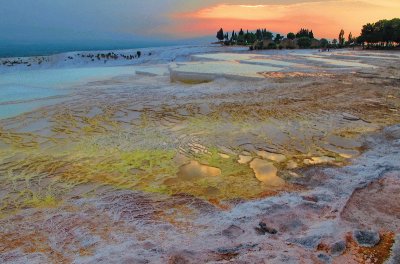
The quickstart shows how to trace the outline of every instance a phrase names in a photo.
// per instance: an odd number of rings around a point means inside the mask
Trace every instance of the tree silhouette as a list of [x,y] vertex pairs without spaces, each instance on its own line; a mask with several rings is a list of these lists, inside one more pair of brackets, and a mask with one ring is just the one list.
[[301,28],[299,32],[296,34],[296,38],[306,37],[310,38],[310,31],[307,29],[305,29]]
[[287,34],[287,38],[293,40],[297,37],[296,36],[294,33],[291,32]]
[[233,42],[235,41],[235,32],[233,29],[230,41]]
[[216,37],[218,40],[223,41],[225,36],[224,35],[223,29],[221,28],[217,33]]
[[297,40],[297,44],[298,44],[300,48],[309,48],[311,45],[311,39],[308,37],[301,37]]
[[323,48],[327,48],[329,44],[328,40],[324,38],[323,37],[320,41],[320,46]]
[[350,44],[354,42],[354,41],[351,31],[348,36],[348,41],[347,39],[348,43],[349,44]]
[[268,40],[272,40],[273,38],[273,34],[265,29],[263,35],[263,39]]
[[361,43],[367,42],[369,47],[371,43],[372,44],[378,44],[375,46],[384,46],[388,47],[390,46],[394,46],[394,43],[400,44],[400,18],[396,18],[389,20],[380,20],[374,23],[369,23],[363,26],[361,34],[357,41]]
[[345,33],[343,29],[342,28],[339,34],[339,39],[338,37],[339,43],[342,47],[343,46],[345,41],[344,34]]
[[256,36],[257,40],[262,40],[262,33],[260,29],[257,29],[256,32]]
[[278,44],[279,42],[280,44],[280,41],[285,37],[280,35],[280,34],[277,34],[275,37],[274,42]]

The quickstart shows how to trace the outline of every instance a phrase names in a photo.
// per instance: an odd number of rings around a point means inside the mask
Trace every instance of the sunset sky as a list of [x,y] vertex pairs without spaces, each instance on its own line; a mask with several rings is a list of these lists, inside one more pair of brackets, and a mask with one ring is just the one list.
[[317,1],[295,0],[237,0],[231,1],[209,0],[93,0],[15,0],[11,1],[1,0],[3,4],[0,10],[0,29],[3,40],[15,41],[34,40],[42,41],[49,40],[92,40],[113,38],[128,39],[132,40],[145,37],[151,39],[165,39],[188,38],[204,36],[214,36],[216,31],[221,27],[228,31],[237,30],[241,27],[251,30],[261,27],[271,31],[285,34],[291,31],[295,32],[302,27],[313,29],[316,37],[336,38],[341,28],[345,29],[346,35],[351,31],[354,35],[358,35],[363,24],[381,19],[388,19],[400,16],[400,0],[329,0]]

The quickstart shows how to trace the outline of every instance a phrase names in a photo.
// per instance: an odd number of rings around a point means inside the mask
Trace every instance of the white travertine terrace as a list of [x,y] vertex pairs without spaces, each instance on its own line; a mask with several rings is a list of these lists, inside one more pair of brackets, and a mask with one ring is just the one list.
[[220,78],[227,78],[243,80],[250,79],[260,80],[264,78],[258,73],[270,71],[280,71],[282,68],[270,66],[253,65],[234,62],[224,62],[226,61],[216,62],[192,62],[181,64],[173,64],[169,66],[170,71],[171,81],[178,81],[192,83],[208,82]]

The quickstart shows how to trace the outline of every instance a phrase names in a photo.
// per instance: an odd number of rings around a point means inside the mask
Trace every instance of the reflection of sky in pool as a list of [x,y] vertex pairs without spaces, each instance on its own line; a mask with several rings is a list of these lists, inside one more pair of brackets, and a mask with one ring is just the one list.
[[[59,102],[61,98],[56,99],[50,97],[65,95],[69,92],[67,89],[79,84],[83,84],[90,81],[107,79],[121,75],[134,74],[134,67],[120,67],[79,68],[69,69],[55,69],[37,70],[6,73],[0,75],[0,118],[5,118],[15,116],[25,112],[28,112],[40,107],[53,104]],[[19,101],[14,103],[13,101]]]
[[262,65],[272,65],[282,67],[298,66],[300,65],[291,62],[283,61],[268,59],[250,59],[252,60],[248,60],[240,61],[240,63],[244,63]]
[[258,73],[262,72],[273,71],[280,71],[281,68],[265,65],[258,65],[230,62],[220,61],[222,62],[196,62],[192,63],[180,64],[174,67],[171,67],[171,71],[179,80],[182,75],[183,79],[187,78],[186,74],[194,74],[189,78],[194,78],[200,80],[202,77],[207,76],[206,80],[210,79],[214,79],[220,77],[240,77],[263,78]]
[[32,111],[38,108],[54,104],[62,101],[62,98],[52,98],[54,99],[49,99],[34,101],[30,101],[21,103],[11,104],[0,105],[0,119],[12,117],[23,113]]
[[278,60],[274,60],[270,59],[270,56],[259,54],[252,54],[230,53],[210,53],[212,54],[207,54],[193,55],[192,57],[194,60],[199,59],[206,59],[220,61],[227,61],[243,63],[247,64],[264,65],[269,65],[283,67],[290,67],[301,66],[298,64],[286,61]]
[[38,99],[53,96],[60,95],[61,90],[60,92],[55,89],[46,88],[40,87],[31,87],[22,85],[8,84],[0,85],[0,103],[3,103],[13,101],[22,101]]
[[207,54],[193,55],[192,58],[197,59],[205,59],[216,60],[227,61],[244,60],[248,60],[256,58],[263,57],[267,58],[267,56],[255,54],[250,54],[230,53],[210,53],[212,54]]
[[271,65],[281,67],[298,66],[297,64],[290,62],[279,60],[270,59],[270,56],[257,54],[224,53],[216,53],[212,54],[207,54],[193,55],[191,59],[198,60],[202,60],[206,59],[215,61],[226,61],[237,62],[246,64],[267,65]]
[[352,67],[359,67],[363,68],[374,67],[374,66],[357,62],[353,61],[346,61],[340,60],[328,59],[316,57],[310,57],[312,56],[308,57],[307,56],[307,60],[317,61],[320,62],[331,65],[335,66]]
[[303,57],[309,61],[311,61],[324,64],[322,65],[326,67],[332,66],[330,67],[344,67],[365,68],[374,68],[374,66],[367,64],[362,63],[355,61],[341,60],[325,58],[331,55],[320,54],[323,56],[319,56],[312,54],[301,54],[295,53],[292,55]]
[[157,66],[147,66],[137,67],[136,71],[136,74],[154,76],[161,76],[168,75],[169,73],[167,65],[161,65]]
[[234,77],[239,79],[244,78],[263,78],[259,73],[263,72],[280,71],[285,67],[288,67],[294,65],[294,63],[269,59],[267,55],[253,54],[231,53],[216,53],[212,54],[205,54],[193,55],[192,58],[193,62],[185,63],[170,67],[172,80],[177,80],[187,82],[194,81],[198,82],[205,81],[210,81],[222,77],[227,77],[231,78]]

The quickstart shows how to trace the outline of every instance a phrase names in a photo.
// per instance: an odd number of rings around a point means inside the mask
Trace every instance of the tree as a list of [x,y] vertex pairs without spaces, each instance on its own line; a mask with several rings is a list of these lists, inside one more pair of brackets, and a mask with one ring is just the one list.
[[245,34],[245,38],[247,42],[248,43],[253,44],[257,39],[256,34],[255,34],[252,32],[248,32]]
[[333,45],[336,45],[338,43],[337,39],[333,39],[332,42]]
[[239,31],[239,33],[237,39],[237,43],[240,44],[244,44],[245,40],[244,37],[244,33],[242,29]]
[[350,44],[354,42],[354,41],[351,31],[348,36],[348,43]]
[[297,44],[298,44],[300,48],[309,48],[311,45],[311,39],[308,37],[300,37],[299,39],[298,37]]
[[338,38],[340,46],[343,46],[345,41],[344,34],[345,33],[343,29],[342,28],[339,34],[339,38]]
[[309,38],[312,39],[314,38],[314,35],[312,29],[309,33]]
[[256,36],[257,40],[262,40],[262,33],[260,29],[257,29],[256,32]]
[[296,36],[294,33],[291,32],[287,34],[287,38],[293,40],[297,37]]
[[382,47],[386,43],[385,47],[394,46],[394,43],[400,44],[400,18],[395,18],[390,20],[380,20],[374,23],[370,23],[363,25],[361,34],[358,40],[362,42],[362,43],[367,42],[369,47],[371,44],[375,44],[375,47]]
[[266,40],[272,40],[273,38],[273,34],[265,29],[263,35],[263,39]]
[[280,44],[280,41],[285,37],[280,35],[280,34],[277,34],[275,37],[274,42],[278,44],[279,42]]
[[320,41],[320,46],[323,48],[327,48],[329,44],[328,40],[324,38],[323,37]]
[[[301,28],[299,32],[296,34],[296,38],[306,37],[310,38],[310,34],[311,32],[307,29],[305,29]],[[313,37],[313,34],[312,35]]]
[[223,29],[221,28],[217,33],[216,37],[219,41],[223,41],[225,36],[224,35]]
[[232,34],[230,40],[232,42],[236,41],[235,40],[235,32],[233,29]]

